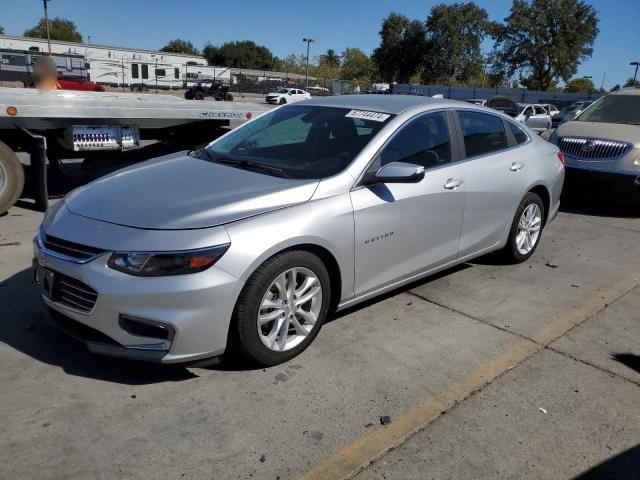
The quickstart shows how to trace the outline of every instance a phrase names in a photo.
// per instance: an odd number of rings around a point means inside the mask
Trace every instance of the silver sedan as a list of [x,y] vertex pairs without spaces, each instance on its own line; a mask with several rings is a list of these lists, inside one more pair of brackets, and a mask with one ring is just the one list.
[[85,343],[96,353],[169,363],[200,361],[234,349],[256,364],[273,365],[297,356],[314,340],[329,312],[339,310],[494,250],[514,262],[526,261],[535,251],[544,227],[557,215],[564,176],[563,158],[556,148],[507,116],[480,106],[447,100],[408,96],[361,95],[315,99],[277,108],[224,135],[199,152],[173,154],[126,168],[74,191],[47,212],[35,241],[34,271],[50,320]]

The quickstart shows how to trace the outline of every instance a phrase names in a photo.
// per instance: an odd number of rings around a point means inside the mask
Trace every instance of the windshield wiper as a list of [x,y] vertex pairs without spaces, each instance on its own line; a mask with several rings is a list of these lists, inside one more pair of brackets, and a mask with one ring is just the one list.
[[243,168],[247,168],[257,170],[261,170],[283,178],[289,178],[289,176],[283,169],[276,167],[252,161],[239,159],[233,159],[225,157],[215,156],[205,149],[203,151],[208,160],[219,163],[238,166]]

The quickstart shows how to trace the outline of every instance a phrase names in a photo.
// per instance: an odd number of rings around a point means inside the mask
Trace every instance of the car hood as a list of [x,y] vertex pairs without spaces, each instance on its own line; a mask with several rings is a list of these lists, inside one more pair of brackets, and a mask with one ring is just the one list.
[[575,121],[569,121],[559,126],[557,130],[557,136],[569,136],[590,137],[615,140],[627,142],[636,145],[640,144],[640,126],[635,125],[617,124],[593,122]]
[[212,227],[308,201],[317,187],[318,180],[290,180],[214,163],[191,157],[184,152],[152,160],[118,171],[71,192],[65,199],[68,209],[75,214],[110,223],[144,229],[177,230]]

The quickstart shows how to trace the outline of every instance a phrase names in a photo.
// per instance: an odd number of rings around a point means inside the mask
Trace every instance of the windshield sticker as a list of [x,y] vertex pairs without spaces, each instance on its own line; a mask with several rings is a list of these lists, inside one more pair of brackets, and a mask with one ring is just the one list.
[[377,112],[358,110],[352,110],[344,116],[350,118],[356,118],[365,120],[369,120],[379,122],[383,122],[391,116],[387,114]]

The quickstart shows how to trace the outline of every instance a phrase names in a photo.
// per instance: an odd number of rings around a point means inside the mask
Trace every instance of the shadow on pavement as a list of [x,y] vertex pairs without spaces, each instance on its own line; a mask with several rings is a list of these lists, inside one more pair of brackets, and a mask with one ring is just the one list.
[[[640,373],[640,356],[630,353],[617,353],[612,355],[612,358],[616,361],[639,373]],[[640,467],[638,473],[640,478]]]
[[560,211],[567,213],[602,217],[625,218],[640,218],[640,204],[635,204],[627,197],[618,196],[613,189],[607,191],[599,190],[588,190],[581,189],[574,185],[568,184],[563,191],[561,198],[561,204]]
[[640,475],[640,445],[635,446],[593,467],[575,478],[574,480],[637,480]]

